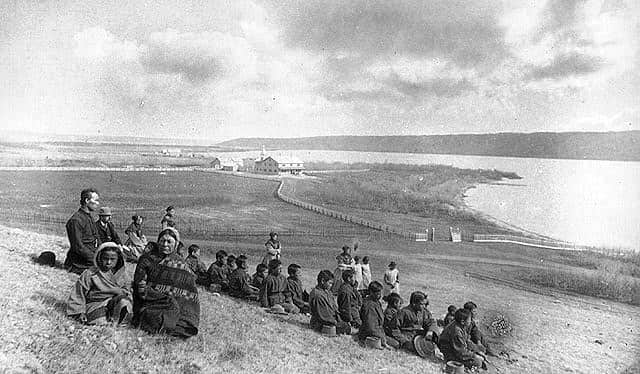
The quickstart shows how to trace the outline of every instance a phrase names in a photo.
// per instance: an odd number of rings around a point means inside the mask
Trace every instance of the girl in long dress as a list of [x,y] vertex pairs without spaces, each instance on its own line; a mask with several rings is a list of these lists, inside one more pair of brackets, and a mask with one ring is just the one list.
[[278,239],[278,234],[275,232],[270,232],[270,238],[265,244],[266,252],[262,260],[262,263],[267,266],[271,260],[275,259],[280,260],[281,254],[281,245]]
[[351,247],[345,245],[342,248],[342,253],[336,256],[337,266],[334,272],[334,282],[331,288],[331,292],[337,295],[338,291],[340,287],[343,283],[342,276],[343,271],[349,269],[353,269],[355,263],[352,257],[351,252],[352,251]]
[[399,272],[397,268],[397,264],[392,261],[388,266],[389,269],[385,272],[383,280],[384,282],[384,290],[383,295],[386,296],[392,293],[400,294],[399,285]]

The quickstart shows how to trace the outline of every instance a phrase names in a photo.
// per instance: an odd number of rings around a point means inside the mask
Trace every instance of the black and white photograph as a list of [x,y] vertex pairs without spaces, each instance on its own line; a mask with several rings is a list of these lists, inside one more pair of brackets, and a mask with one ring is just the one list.
[[5,0],[0,2],[0,332],[0,374],[84,373],[433,373],[549,373],[640,374],[640,2],[633,0],[175,0],[140,1]]

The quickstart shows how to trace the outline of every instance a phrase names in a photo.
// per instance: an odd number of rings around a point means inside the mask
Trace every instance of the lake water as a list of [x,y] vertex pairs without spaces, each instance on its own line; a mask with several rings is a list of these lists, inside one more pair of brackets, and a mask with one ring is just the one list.
[[[611,248],[640,249],[640,162],[599,161],[595,160],[567,160],[450,155],[301,150],[270,152],[273,156],[281,155],[294,156],[306,162],[315,161],[355,163],[355,162],[376,163],[428,164],[433,163],[465,168],[495,169],[515,172],[524,179],[518,180],[506,180],[496,184],[483,184],[467,192],[466,202],[471,207],[496,219],[532,232],[582,245],[601,246]],[[227,155],[231,157],[256,157],[259,152],[240,152]]]

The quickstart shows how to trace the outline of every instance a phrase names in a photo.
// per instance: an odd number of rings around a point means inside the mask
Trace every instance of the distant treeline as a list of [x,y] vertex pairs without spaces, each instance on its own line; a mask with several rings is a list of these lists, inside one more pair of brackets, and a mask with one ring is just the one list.
[[295,149],[384,152],[447,154],[539,158],[640,161],[640,131],[625,131],[621,132],[575,132],[553,133],[516,133],[404,136],[331,136],[296,138],[241,138],[220,143],[219,146],[259,149],[264,145],[268,149]]

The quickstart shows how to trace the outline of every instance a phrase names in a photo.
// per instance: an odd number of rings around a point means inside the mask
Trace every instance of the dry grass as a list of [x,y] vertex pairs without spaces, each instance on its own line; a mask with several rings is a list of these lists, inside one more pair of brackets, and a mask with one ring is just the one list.
[[[62,260],[67,246],[65,238],[32,233],[0,226],[0,280],[4,286],[0,291],[0,305],[4,306],[0,319],[0,369],[22,369],[28,372],[117,372],[160,373],[258,372],[291,373],[321,372],[440,373],[440,364],[399,351],[371,351],[360,346],[350,337],[325,338],[309,330],[306,316],[279,316],[268,314],[256,305],[221,296],[217,297],[205,291],[201,292],[201,330],[198,336],[185,341],[162,336],[152,336],[135,329],[82,326],[64,316],[64,305],[75,276],[60,269],[43,267],[33,264],[31,256],[45,249],[52,249]],[[631,341],[625,329],[615,329],[614,334],[606,337],[607,352],[596,344],[575,346],[568,343],[592,336],[595,326],[605,322],[617,327],[640,313],[625,310],[623,315],[602,311],[592,311],[572,300],[560,310],[547,298],[467,279],[448,268],[425,260],[426,253],[417,247],[404,247],[398,243],[361,241],[361,250],[372,257],[374,279],[379,279],[386,263],[391,259],[398,261],[402,276],[402,293],[405,300],[413,289],[429,292],[431,302],[430,309],[436,317],[442,315],[449,303],[459,305],[471,298],[481,305],[480,322],[496,348],[505,355],[493,360],[503,372],[552,372],[574,369],[578,372],[617,372],[630,365],[629,358],[640,351],[640,347]],[[331,267],[338,242],[301,244],[289,242],[284,253],[286,263],[295,262],[303,265],[303,283],[309,288],[318,270]],[[215,243],[214,248],[224,248],[236,253],[248,252],[251,263],[255,264],[260,256],[260,243],[230,243]],[[536,329],[530,330],[530,324],[543,326],[552,323],[556,326],[539,337]],[[574,316],[570,327],[561,322],[569,315]],[[585,365],[584,354],[597,358]],[[565,347],[566,352],[556,350],[557,345]]]

